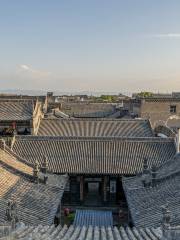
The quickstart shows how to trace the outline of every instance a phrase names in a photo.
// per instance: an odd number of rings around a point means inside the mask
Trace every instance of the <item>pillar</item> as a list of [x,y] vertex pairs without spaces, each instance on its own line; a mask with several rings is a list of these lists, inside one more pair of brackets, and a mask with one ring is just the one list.
[[107,202],[107,180],[108,182],[107,176],[104,176],[103,179],[103,201],[106,202]]
[[177,148],[177,153],[179,153],[180,148],[179,150],[180,140],[180,129],[178,127],[177,132],[176,138]]
[[80,176],[80,202],[82,203],[84,200],[84,177],[82,176]]

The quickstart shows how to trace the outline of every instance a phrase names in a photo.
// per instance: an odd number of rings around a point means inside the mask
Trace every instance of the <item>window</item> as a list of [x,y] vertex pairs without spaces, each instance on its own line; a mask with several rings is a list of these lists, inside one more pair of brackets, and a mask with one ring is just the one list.
[[171,107],[170,105],[170,113],[176,113],[176,105],[172,105]]

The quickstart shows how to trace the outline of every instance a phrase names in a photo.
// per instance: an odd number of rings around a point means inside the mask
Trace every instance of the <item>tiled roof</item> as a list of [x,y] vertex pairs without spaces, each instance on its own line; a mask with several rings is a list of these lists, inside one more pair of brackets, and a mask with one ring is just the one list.
[[113,221],[112,212],[110,211],[106,211],[88,210],[76,210],[76,212],[74,222],[73,224],[76,226],[94,226],[92,227],[99,226],[97,227],[105,226],[103,227],[113,226]]
[[[170,178],[168,177],[171,176],[179,174],[180,170],[180,153],[176,154],[170,159],[166,162],[165,162],[157,168],[156,173],[156,178],[160,180],[162,180],[166,178]],[[142,181],[142,177],[143,179],[142,173],[136,176],[128,178],[124,178],[124,183],[125,187],[130,188],[138,188],[143,186]]]
[[[179,186],[180,180],[180,156],[176,155],[173,159],[165,163],[157,170],[156,175],[156,186],[145,187],[142,183],[144,176],[142,175],[130,178],[125,178],[123,181],[123,185],[131,214],[134,225],[138,227],[157,226],[161,224],[162,213],[161,212],[161,207],[164,205],[169,204],[168,207],[172,214],[172,221],[171,219],[172,224],[180,224],[180,184]],[[147,179],[151,180],[151,174],[147,175]]]
[[52,116],[50,117],[59,118],[65,118],[65,119],[69,118],[69,115],[66,114],[58,109],[53,109]]
[[47,156],[49,163],[49,170],[58,173],[70,173],[99,174],[97,173],[106,174],[134,174],[142,170],[144,157],[149,159],[149,166],[155,165],[158,166],[167,161],[175,155],[176,149],[173,139],[169,138],[164,139],[164,138],[110,138],[106,137],[96,138],[72,138],[54,137],[22,136],[23,137],[17,136],[12,149],[18,155],[32,163],[33,163],[37,160],[42,163],[44,154]]
[[15,121],[28,120],[32,119],[33,111],[33,101],[26,101],[8,100],[10,101],[1,100],[0,103],[0,121]]
[[0,195],[0,223],[6,221],[5,215],[5,211],[7,207],[8,200],[13,200],[17,202],[18,217],[24,222],[29,225],[43,224],[42,225],[52,224],[60,202],[63,192],[63,190],[57,187],[50,186],[42,184],[36,184],[27,179],[12,172],[7,169],[3,166],[0,166],[0,184],[1,188]]
[[59,176],[58,180],[59,186],[50,183],[44,184],[40,182],[38,184],[34,183],[32,175],[32,167],[20,161],[19,158],[15,157],[15,154],[11,154],[11,151],[4,150],[0,149],[0,223],[4,223],[6,221],[6,217],[5,212],[7,208],[7,204],[10,199],[16,201],[18,214],[19,219],[29,225],[35,225],[40,224],[45,225],[52,224],[57,210],[63,194],[65,185],[67,180],[67,176]]
[[81,226],[74,226],[72,225],[68,227],[66,225],[63,227],[60,226],[56,227],[54,225],[50,226],[42,226],[40,225],[33,228],[33,227],[22,226],[11,234],[12,239],[23,240],[27,239],[32,240],[30,239],[57,240],[113,240],[160,240],[162,236],[162,231],[160,228],[156,229],[152,228],[140,229],[126,227],[128,228],[120,227],[119,229],[116,227],[103,227],[105,226],[100,227],[96,226],[97,227],[87,226],[89,227],[84,226],[80,227]]
[[148,98],[141,98],[141,100],[145,100],[147,102],[179,102],[180,100],[180,98],[172,97],[150,97]]
[[16,156],[17,155],[13,152],[12,152],[7,146],[5,150],[2,150],[0,147],[0,163],[4,165],[8,168],[12,168],[16,171],[24,175],[27,175],[25,174],[32,176],[33,174],[33,166],[31,166],[32,164],[27,163],[20,160],[20,157]]
[[180,172],[180,155],[179,153],[177,154],[171,159],[165,163],[157,169],[157,178],[163,178],[167,177],[171,175],[171,176],[175,174]]
[[92,120],[84,119],[41,119],[40,126],[38,132],[38,136],[49,136],[80,137],[152,137],[153,133],[150,124],[148,120],[119,120],[101,119],[103,120],[96,119]]
[[166,136],[170,137],[174,137],[174,139],[176,135],[175,132],[174,132],[168,127],[161,125],[160,125],[156,127],[155,128],[154,130],[155,134],[164,134]]

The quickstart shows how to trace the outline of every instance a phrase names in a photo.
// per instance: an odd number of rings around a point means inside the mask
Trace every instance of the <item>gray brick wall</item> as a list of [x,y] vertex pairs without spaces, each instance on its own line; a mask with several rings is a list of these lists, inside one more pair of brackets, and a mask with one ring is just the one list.
[[[173,115],[178,115],[180,118],[180,101],[172,101],[172,99],[170,100],[166,99],[168,100],[153,101],[149,101],[143,100],[141,102],[140,113],[140,117],[150,119],[152,127],[154,128],[156,126],[161,125],[165,125],[165,123],[170,116]],[[170,106],[176,106],[176,113],[171,113],[170,110]],[[168,120],[168,124],[170,120]]]

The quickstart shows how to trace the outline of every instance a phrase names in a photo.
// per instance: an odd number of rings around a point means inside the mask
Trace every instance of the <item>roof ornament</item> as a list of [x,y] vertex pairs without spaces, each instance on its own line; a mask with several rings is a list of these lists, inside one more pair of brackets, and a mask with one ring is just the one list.
[[142,182],[144,187],[149,187],[151,185],[150,172],[148,168],[148,166],[147,162],[148,162],[147,158],[144,158],[143,166],[142,177]]
[[156,181],[157,183],[156,178],[157,174],[156,167],[153,163],[151,170],[152,180],[152,185],[153,187],[156,186]]
[[172,239],[171,236],[171,223],[170,225],[171,219],[171,212],[168,208],[168,204],[167,204],[163,206],[162,207],[162,212],[163,216],[162,221],[162,235],[163,233],[162,239],[167,240]]
[[162,206],[163,220],[163,224],[170,225],[171,218],[170,213],[171,215],[171,212],[168,208],[168,204],[167,204],[163,206]]
[[143,167],[143,174],[145,174],[149,173],[148,166],[148,162],[147,158],[144,158]]
[[6,146],[5,141],[4,139],[0,139],[0,147],[3,151],[5,148],[5,144]]
[[45,183],[43,184],[46,184],[48,180],[48,176],[44,176],[43,182]]
[[44,155],[42,164],[41,168],[42,172],[46,174],[48,169],[48,159],[46,155]]
[[38,183],[39,181],[39,164],[37,160],[34,165],[33,172],[34,182]]
[[15,229],[16,224],[19,220],[17,214],[17,205],[15,201],[14,200],[10,200],[9,199],[8,204],[6,211],[6,215],[7,221],[11,223],[12,228]]

